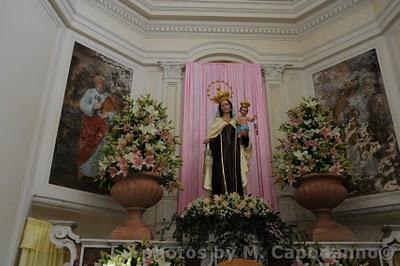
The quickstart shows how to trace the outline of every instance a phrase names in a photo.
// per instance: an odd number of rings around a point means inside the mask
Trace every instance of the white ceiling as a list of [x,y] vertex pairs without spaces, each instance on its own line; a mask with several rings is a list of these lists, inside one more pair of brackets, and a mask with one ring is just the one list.
[[271,22],[275,21],[280,22],[295,22],[318,11],[327,5],[336,4],[343,0],[120,0],[118,1],[137,12],[148,19],[171,20],[190,20],[219,21],[223,20],[247,22]]

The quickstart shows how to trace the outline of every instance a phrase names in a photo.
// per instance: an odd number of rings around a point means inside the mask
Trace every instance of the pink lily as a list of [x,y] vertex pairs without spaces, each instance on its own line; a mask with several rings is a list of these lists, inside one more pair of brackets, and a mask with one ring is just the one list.
[[128,165],[126,160],[121,158],[118,163],[117,165],[120,169],[119,173],[122,173],[123,176],[126,177],[128,173]]

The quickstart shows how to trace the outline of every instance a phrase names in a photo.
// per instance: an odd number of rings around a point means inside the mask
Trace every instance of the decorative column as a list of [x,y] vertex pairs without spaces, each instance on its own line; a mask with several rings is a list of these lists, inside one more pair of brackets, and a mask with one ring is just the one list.
[[163,71],[163,85],[162,98],[168,109],[168,115],[170,119],[171,119],[176,130],[176,132],[180,132],[181,124],[181,118],[182,94],[182,70],[185,64],[177,62],[161,62],[160,65]]
[[[262,65],[263,75],[264,75],[266,91],[268,107],[269,120],[271,132],[271,143],[274,153],[274,148],[278,143],[277,139],[280,135],[278,131],[279,127],[285,116],[285,110],[283,110],[285,105],[283,99],[282,92],[284,88],[283,74],[285,69],[285,65],[277,64]],[[279,185],[275,187],[278,198],[278,202],[280,210],[280,215],[283,220],[290,223],[296,222],[296,204],[293,198],[293,189],[288,187],[281,188]]]
[[283,73],[285,69],[285,65],[273,64],[270,64],[262,66],[265,82],[268,106],[269,119],[271,130],[271,144],[274,148],[278,143],[277,139],[279,136],[278,130],[284,114],[285,113],[282,109],[283,105],[282,95],[283,85]]
[[[160,62],[159,64],[163,71],[163,81],[162,100],[169,110],[167,110],[170,121],[171,120],[177,134],[181,135],[182,114],[183,88],[183,75],[182,77],[183,69],[185,64],[180,62]],[[159,231],[167,223],[164,221],[169,221],[177,209],[177,193],[170,194],[166,192],[162,200],[156,205],[156,230]],[[172,232],[165,232],[166,239],[172,238]]]

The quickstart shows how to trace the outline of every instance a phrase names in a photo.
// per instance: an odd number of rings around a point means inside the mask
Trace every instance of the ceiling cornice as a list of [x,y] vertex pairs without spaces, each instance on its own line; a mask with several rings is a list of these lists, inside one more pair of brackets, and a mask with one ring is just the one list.
[[91,5],[116,18],[134,28],[144,36],[171,35],[171,34],[180,35],[189,35],[196,36],[200,34],[205,35],[214,35],[235,36],[242,35],[247,37],[250,36],[254,38],[276,37],[281,38],[297,38],[302,34],[310,32],[338,17],[342,17],[347,15],[362,7],[370,2],[370,0],[347,0],[337,1],[324,9],[296,23],[236,23],[195,21],[156,21],[147,19],[125,5],[114,0],[82,0]]
[[150,20],[171,17],[180,17],[181,19],[187,17],[208,17],[230,19],[245,18],[253,20],[280,19],[290,19],[295,20],[303,15],[332,1],[333,0],[303,0],[281,1],[249,0],[193,0],[189,1],[173,0],[163,1],[151,0],[118,0]]

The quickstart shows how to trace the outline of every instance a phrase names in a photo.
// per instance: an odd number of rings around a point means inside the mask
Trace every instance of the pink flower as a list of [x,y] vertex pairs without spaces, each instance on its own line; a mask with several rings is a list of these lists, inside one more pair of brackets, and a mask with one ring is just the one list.
[[159,167],[155,167],[157,166],[153,167],[152,172],[158,174],[162,173],[161,172],[161,168]]
[[335,163],[334,165],[329,168],[329,172],[339,174],[344,171],[343,167],[339,164],[341,163]]
[[302,135],[300,130],[299,130],[295,133],[294,138],[295,139],[301,139],[303,135]]
[[296,182],[295,176],[291,174],[289,174],[287,178],[288,183],[291,185]]
[[331,136],[335,137],[337,139],[341,138],[340,137],[340,132],[338,128],[334,128],[331,132]]
[[122,173],[123,176],[126,177],[128,173],[128,165],[126,160],[121,158],[118,163],[117,166],[118,166],[120,170],[119,173]]
[[127,133],[126,136],[126,138],[127,142],[131,143],[133,139],[133,135],[131,133]]
[[147,157],[146,155],[144,162],[145,166],[149,169],[149,168],[154,167],[155,159],[154,160],[154,155],[148,155]]
[[329,128],[323,127],[321,130],[321,132],[325,139],[327,139],[330,135],[331,129]]
[[127,144],[127,140],[124,138],[122,137],[118,139],[118,143],[117,147],[120,149],[123,149]]
[[169,131],[162,131],[161,134],[161,139],[165,141],[168,141],[172,137]]
[[336,265],[337,262],[335,258],[331,257],[332,258],[325,258],[323,259],[325,264],[326,263],[329,265]]
[[331,148],[330,150],[330,154],[333,160],[335,160],[337,156],[337,150],[335,148]]
[[240,203],[236,205],[236,208],[240,210],[244,208],[244,205],[241,201]]
[[302,176],[308,173],[308,168],[304,166],[304,163],[301,163],[299,167],[299,168],[298,172],[300,176]]
[[153,153],[154,155],[154,153],[152,149],[148,149],[145,153],[146,156],[153,156],[154,157]]
[[133,156],[132,161],[131,160],[134,169],[139,170],[139,171],[142,170],[143,161],[143,157],[140,154],[140,152],[135,152]]
[[304,145],[307,149],[311,147],[313,149],[315,149],[317,146],[318,145],[317,142],[316,142],[313,140],[309,140],[305,142],[304,141]]
[[149,134],[144,134],[139,136],[139,140],[142,142],[147,142],[150,138]]
[[284,139],[278,139],[278,140],[281,144],[279,148],[283,150],[282,151],[286,152],[290,150],[291,146],[291,139],[288,137]]
[[301,260],[297,260],[290,266],[303,266],[304,264]]
[[110,174],[111,177],[113,177],[117,176],[119,172],[117,168],[113,167],[110,167],[108,170]]
[[291,117],[288,121],[289,124],[293,126],[298,126],[299,122],[298,124],[298,119],[292,118]]
[[153,264],[153,260],[151,258],[147,258],[145,262],[144,260],[144,266],[149,266]]
[[131,127],[132,128],[129,123],[124,123],[123,131],[126,132],[130,131]]

